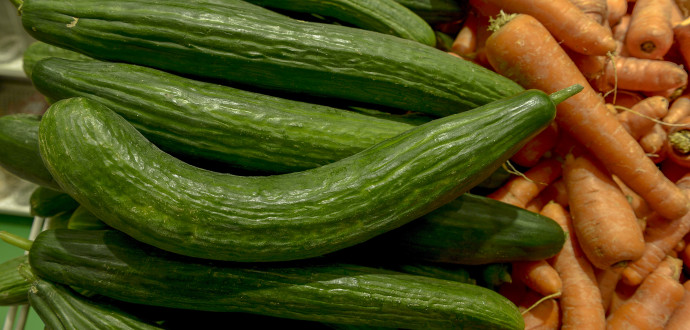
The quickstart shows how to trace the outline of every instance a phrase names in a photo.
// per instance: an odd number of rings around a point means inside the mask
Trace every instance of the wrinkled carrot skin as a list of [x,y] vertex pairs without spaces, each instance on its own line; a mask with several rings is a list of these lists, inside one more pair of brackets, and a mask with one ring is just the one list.
[[593,268],[580,249],[567,211],[557,203],[549,203],[542,209],[541,214],[550,218],[557,222],[568,235],[563,248],[552,260],[553,265],[561,277],[563,290],[560,299],[561,317],[561,329],[605,329],[605,311]]
[[685,195],[664,176],[639,145],[621,126],[614,114],[608,111],[602,98],[592,88],[557,42],[538,20],[528,15],[523,14],[515,17],[490,36],[486,43],[487,56],[493,68],[499,73],[514,80],[526,88],[535,88],[551,93],[577,83],[585,87],[582,91],[560,103],[557,107],[556,121],[560,129],[569,133],[602,161],[607,168],[647,201],[652,208],[667,218],[677,219],[689,212],[689,202]]
[[598,23],[603,25],[606,21],[608,17],[607,0],[568,0],[572,3],[589,17]]
[[637,0],[633,8],[631,15],[631,21],[626,36],[625,43],[627,51],[634,57],[650,59],[661,59],[668,51],[673,43],[673,28],[671,24],[671,13],[672,9],[671,0]]
[[[676,245],[690,230],[690,214],[678,219],[669,220],[663,219],[659,221],[649,221],[645,233],[645,250],[643,256],[627,265],[623,272],[622,281],[630,285],[639,285],[645,277],[649,274],[659,265],[666,255],[670,253]],[[690,195],[690,173],[685,175],[675,183],[687,194]]]
[[667,257],[651,274],[644,279],[631,298],[622,305],[613,313],[607,317],[607,329],[627,329],[662,330],[673,312],[680,303],[683,298],[685,290],[682,284],[678,281],[682,267],[682,263],[679,259]]
[[686,330],[690,328],[690,281],[685,281],[683,284],[685,291],[683,298],[676,308],[666,324],[664,330]]
[[676,89],[687,85],[688,79],[687,73],[683,67],[670,61],[637,58],[633,57],[616,56],[611,60],[607,60],[604,69],[597,82],[597,89],[604,92],[608,91],[616,87],[619,89],[635,91],[652,92],[664,91],[672,89]]
[[509,13],[520,13],[529,15],[540,21],[556,38],[573,51],[588,55],[604,55],[615,50],[616,44],[609,29],[594,21],[568,0],[478,0],[498,7]]
[[570,156],[566,157],[563,168],[563,176],[569,198],[570,212],[578,241],[585,254],[593,265],[600,269],[605,269],[619,263],[638,259],[644,251],[645,245],[643,235],[632,207],[610,175],[594,158],[585,155],[577,158]]
[[612,26],[618,24],[622,18],[622,17],[626,15],[628,10],[628,0],[607,0],[607,19],[608,23]]
[[539,163],[543,156],[555,146],[558,140],[558,131],[556,123],[553,122],[527,143],[511,157],[511,161],[518,165],[525,167],[532,167]]
[[623,110],[616,116],[625,130],[629,132],[634,139],[638,140],[653,128],[655,124],[654,120],[659,120],[668,113],[669,104],[667,99],[659,96],[645,98],[630,108],[630,111]]
[[488,197],[506,203],[523,208],[545,188],[561,175],[562,169],[560,162],[554,159],[544,159],[536,165],[525,172],[524,177],[518,176],[512,178],[502,186],[487,196]]
[[683,167],[690,168],[690,153],[684,153],[676,149],[674,141],[670,138],[667,137],[671,136],[676,133],[681,132],[690,132],[690,117],[686,117],[679,120],[676,124],[681,125],[688,125],[686,126],[674,126],[670,127],[668,131],[668,135],[664,142],[665,144],[669,160]]
[[545,296],[561,292],[562,288],[562,282],[559,274],[546,260],[538,260],[536,261],[516,261],[512,263],[512,276],[523,282],[527,287],[544,296]]
[[524,312],[540,300],[542,296],[530,290],[525,296],[518,306],[519,310],[523,313],[523,318],[525,322],[525,330],[557,330],[560,326],[560,311],[558,302],[553,299],[549,299],[542,302],[535,306],[527,312]]

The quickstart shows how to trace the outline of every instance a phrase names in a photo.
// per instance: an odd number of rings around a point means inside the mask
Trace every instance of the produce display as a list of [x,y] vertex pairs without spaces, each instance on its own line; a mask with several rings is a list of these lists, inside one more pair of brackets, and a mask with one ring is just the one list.
[[13,0],[26,31],[37,40],[24,52],[23,70],[51,106],[43,115],[12,114],[0,117],[0,167],[39,186],[30,197],[31,215],[50,219],[40,234],[32,240],[0,231],[0,239],[29,253],[0,264],[0,305],[29,304],[50,329],[188,329],[192,319],[247,321],[260,327],[293,326],[304,329],[690,329],[690,233],[690,96],[685,92],[690,61],[690,4],[682,0],[374,0],[191,0]]

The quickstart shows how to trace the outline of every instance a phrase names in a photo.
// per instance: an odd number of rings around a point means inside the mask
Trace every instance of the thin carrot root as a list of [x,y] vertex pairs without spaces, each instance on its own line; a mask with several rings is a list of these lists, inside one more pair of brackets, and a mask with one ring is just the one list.
[[525,330],[544,330],[551,329],[555,330],[559,329],[560,323],[560,311],[558,302],[553,297],[544,297],[533,291],[529,291],[525,296],[518,306],[518,307],[522,314],[525,322]]

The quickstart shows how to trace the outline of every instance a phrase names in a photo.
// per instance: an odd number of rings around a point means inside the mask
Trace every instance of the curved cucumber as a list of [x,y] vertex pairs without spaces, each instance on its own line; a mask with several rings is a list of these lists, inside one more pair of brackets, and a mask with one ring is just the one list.
[[42,116],[30,114],[13,114],[11,115],[0,116],[0,166],[18,177],[37,184],[43,186],[55,189],[61,189],[45,167],[41,159],[38,146],[38,125]]
[[392,35],[416,41],[433,47],[436,43],[435,35],[430,25],[423,19],[406,7],[393,0],[268,0],[245,0],[249,2],[270,9],[279,9],[296,12],[315,14],[333,18],[360,28]]
[[74,0],[67,3],[62,0],[25,0],[20,10],[24,27],[36,39],[82,53],[100,59],[138,64],[178,73],[221,80],[229,83],[254,86],[260,88],[353,101],[442,116],[469,110],[524,90],[517,83],[481,66],[414,41],[358,28],[298,21],[241,0],[166,1],[148,0]]
[[348,264],[333,263],[320,259],[297,263],[255,264],[220,262],[182,257],[140,243],[118,231],[48,230],[38,235],[31,248],[29,255],[31,267],[38,276],[55,282],[78,287],[116,299],[134,303],[199,310],[247,312],[272,316],[333,323],[380,326],[419,329],[456,328],[523,329],[525,324],[516,306],[500,294],[479,286],[412,275]]
[[151,245],[180,254],[204,258],[241,261],[274,261],[313,257],[357,244],[402,225],[431,211],[459,196],[486,178],[530,138],[543,129],[555,117],[555,105],[549,96],[540,91],[533,90],[460,114],[438,119],[410,130],[342,160],[306,171],[270,176],[238,176],[201,170],[178,160],[155,147],[124,119],[104,106],[82,97],[58,101],[49,108],[40,124],[39,145],[46,166],[64,190],[107,224]]

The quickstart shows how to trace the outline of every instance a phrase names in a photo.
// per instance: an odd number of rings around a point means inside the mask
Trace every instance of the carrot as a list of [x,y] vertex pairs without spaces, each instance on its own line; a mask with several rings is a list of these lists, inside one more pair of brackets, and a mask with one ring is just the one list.
[[681,125],[688,125],[686,126],[674,126],[669,129],[665,142],[669,160],[670,160],[683,167],[690,167],[690,115],[689,117],[685,117],[679,120],[676,124]]
[[541,160],[543,156],[555,146],[558,140],[558,129],[556,123],[553,122],[536,136],[528,142],[511,157],[511,161],[518,165],[525,167],[533,167]]
[[465,58],[472,58],[477,47],[477,29],[479,17],[477,12],[470,11],[467,16],[462,27],[452,43],[451,50],[454,53],[460,55]]
[[607,0],[568,0],[572,3],[589,17],[598,23],[603,25],[607,20],[608,16],[607,5]]
[[623,267],[610,267],[602,270],[600,269],[595,269],[595,273],[599,290],[602,298],[602,303],[605,310],[607,310],[611,303],[612,298],[614,294],[617,284],[620,278]]
[[678,47],[679,51],[684,59],[686,65],[690,65],[690,17],[684,20],[673,26],[673,32],[675,41]]
[[[690,117],[690,96],[686,94],[679,97],[671,103],[667,115],[662,118],[662,122],[669,124],[676,124],[680,120],[685,117]],[[670,130],[671,125],[667,125],[663,127],[667,130]]]
[[617,116],[618,119],[625,130],[629,132],[634,139],[639,140],[643,135],[652,130],[652,129],[656,123],[655,120],[659,120],[668,113],[668,101],[665,97],[656,96],[654,97],[648,97],[634,105],[629,109],[624,108]]
[[[690,230],[690,213],[680,218],[671,220],[663,219],[656,221],[648,218],[645,234],[645,249],[642,257],[628,264],[626,268],[623,270],[622,281],[630,285],[639,285],[646,276],[655,269],[664,258]],[[687,194],[690,195],[690,171],[675,183]]]
[[688,213],[689,205],[688,198],[664,176],[639,145],[621,126],[614,114],[608,111],[602,98],[591,87],[557,42],[537,19],[523,14],[516,16],[500,26],[487,40],[486,45],[488,59],[494,69],[499,73],[514,80],[526,88],[534,88],[550,93],[574,84],[579,84],[585,87],[582,91],[559,104],[556,119],[559,129],[570,134],[590,151],[614,174],[645,199],[653,209],[670,219],[676,219]]
[[587,55],[572,51],[568,49],[564,49],[567,53],[570,58],[584,76],[589,80],[595,81],[599,81],[604,73],[605,68],[607,61],[606,56],[594,55]]
[[639,258],[642,254],[645,247],[643,235],[634,212],[631,206],[608,172],[594,158],[586,155],[577,158],[570,156],[566,157],[563,169],[563,176],[569,199],[570,210],[573,220],[573,225],[580,245],[585,254],[593,265],[598,268],[603,269]]
[[676,308],[666,324],[664,330],[681,330],[690,328],[690,281],[685,281],[683,284],[685,291],[683,298]]
[[613,26],[619,23],[622,17],[625,16],[628,10],[628,0],[607,0],[607,20],[610,25]]
[[544,297],[533,291],[529,291],[518,305],[519,310],[523,314],[523,318],[525,322],[525,330],[555,330],[559,329],[560,323],[560,311],[558,302],[551,298],[541,302],[538,301]]
[[506,203],[523,208],[544,189],[552,182],[561,175],[561,163],[554,159],[544,159],[536,165],[525,172],[523,176],[517,176],[512,178],[502,186],[493,192],[487,195],[487,197]]
[[535,261],[516,261],[512,263],[512,277],[518,279],[524,283],[527,287],[544,296],[559,293],[562,289],[562,282],[559,274],[546,260],[537,260]]
[[[625,41],[625,37],[629,28],[630,24],[631,16],[626,12],[615,25],[612,25],[612,33],[614,40],[619,41],[622,43]],[[627,9],[627,0],[626,2],[626,11]]]
[[553,266],[561,276],[562,284],[562,291],[560,299],[560,305],[562,313],[561,329],[605,329],[605,311],[592,265],[588,261],[582,253],[575,236],[570,217],[565,209],[557,203],[548,203],[541,212],[542,215],[549,217],[558,223],[568,235],[562,250],[552,258]]
[[626,34],[625,44],[628,52],[634,57],[650,59],[661,59],[668,51],[673,43],[674,36],[671,22],[672,0],[637,0],[632,10],[630,25]]
[[688,75],[683,67],[672,62],[668,61],[637,58],[633,57],[616,56],[612,59],[608,59],[605,64],[602,74],[599,75],[596,86],[599,91],[605,92],[615,88],[634,91],[655,92],[673,90],[686,86],[688,79]]
[[591,19],[581,10],[568,0],[477,0],[477,2],[484,2],[498,7],[509,13],[518,13],[532,16],[541,22],[556,38],[569,48],[580,53],[590,55],[605,55],[616,48],[616,44],[609,29]]
[[668,149],[670,149],[666,147],[667,133],[660,124],[656,123],[651,130],[641,137],[639,141],[640,145],[654,163],[659,163],[665,160],[669,154]]
[[648,204],[638,194],[633,191],[628,187],[616,176],[612,176],[612,178],[619,188],[623,193],[626,199],[630,204],[638,220],[638,224],[640,225],[640,229],[644,231],[646,223],[647,218],[652,215],[653,211],[650,209]]
[[615,311],[632,297],[637,288],[637,286],[628,285],[622,281],[619,281],[616,286],[610,301],[607,311],[607,316],[613,314]]
[[566,208],[568,207],[568,198],[565,186],[565,184],[561,178],[560,178],[544,189],[533,201],[536,205],[540,205],[539,210],[541,210],[547,203],[551,202],[555,202]]
[[672,314],[683,298],[685,290],[678,280],[682,269],[682,262],[677,258],[667,257],[658,266],[638,287],[632,297],[607,317],[607,329],[642,329],[646,330],[663,329]]
[[674,26],[678,24],[684,20],[685,16],[682,12],[678,4],[675,0],[671,1],[670,0],[671,10],[671,26]]
[[637,92],[631,91],[622,90],[618,90],[614,93],[608,93],[605,99],[607,103],[615,106],[619,106],[627,108],[631,108],[632,106],[646,97]]

